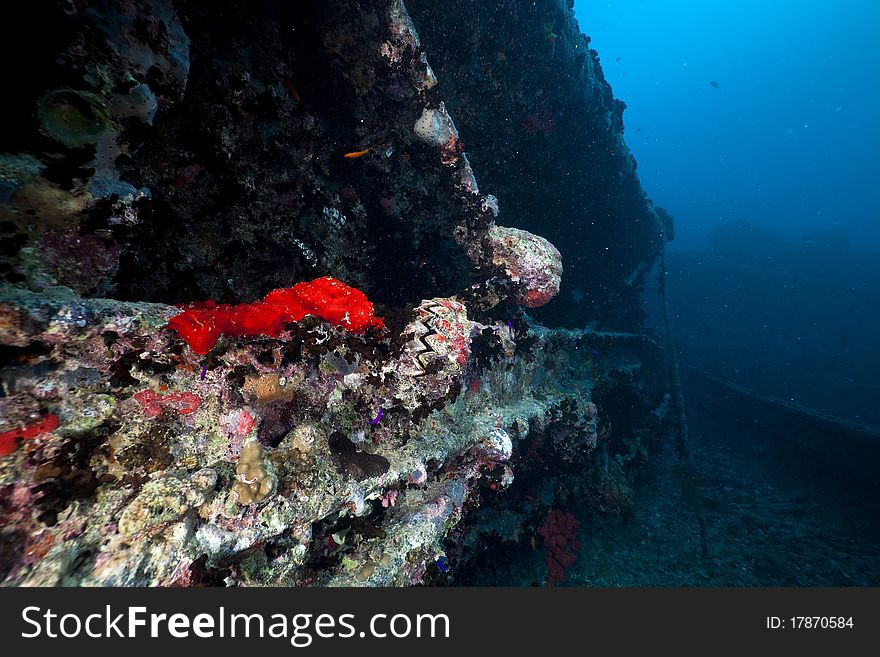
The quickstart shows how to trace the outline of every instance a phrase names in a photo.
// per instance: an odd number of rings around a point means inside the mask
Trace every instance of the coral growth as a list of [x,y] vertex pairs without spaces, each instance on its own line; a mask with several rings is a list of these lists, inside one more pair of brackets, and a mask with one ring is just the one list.
[[552,509],[548,513],[543,524],[538,529],[538,533],[542,536],[546,552],[546,563],[548,570],[547,585],[551,586],[561,583],[565,580],[565,571],[575,563],[580,546],[580,542],[577,535],[580,523],[570,512],[563,512],[557,509]]
[[[456,583],[480,560],[499,557],[475,542],[480,517],[504,518],[503,545],[536,555],[535,528],[551,505],[580,499],[585,513],[615,512],[630,497],[633,470],[645,460],[665,370],[655,343],[639,334],[546,328],[529,317],[559,307],[573,320],[637,317],[638,280],[652,265],[652,223],[621,136],[620,114],[565,5],[557,0],[537,0],[521,11],[496,13],[498,30],[479,33],[461,16],[500,11],[491,3],[384,0],[254,4],[222,1],[222,8],[176,0],[139,0],[134,3],[56,3],[22,27],[50,49],[18,83],[11,124],[22,128],[0,147],[1,269],[10,284],[0,287],[0,452],[0,582],[12,585],[398,585]],[[554,513],[542,525],[551,583],[562,581],[577,544],[571,515]],[[574,269],[583,304],[548,304],[562,285],[562,257],[566,259],[566,286]],[[498,225],[500,201],[477,186],[498,193],[515,229]],[[569,144],[583,166],[564,172],[550,168],[570,163]],[[416,34],[416,23],[435,43],[428,49]],[[599,439],[599,418],[616,436]],[[605,254],[611,234],[624,248]],[[546,73],[523,65],[518,49]],[[551,19],[553,42],[540,27]],[[530,37],[519,49],[504,41]],[[449,75],[434,76],[435,60]],[[449,38],[435,38],[451,22]]]
[[151,418],[157,418],[162,412],[163,408],[170,408],[179,413],[186,415],[193,413],[199,408],[201,401],[198,396],[191,392],[173,392],[164,395],[148,389],[135,393],[133,397],[141,405],[144,415]]
[[[486,238],[486,246],[487,256],[482,254],[507,280],[514,284],[516,291],[513,297],[514,302],[525,307],[533,308],[545,305],[558,293],[562,274],[562,264],[560,252],[546,239],[523,230],[494,225],[489,228]],[[476,260],[481,259],[476,256],[471,256]]]
[[109,118],[102,99],[94,94],[70,89],[60,89],[45,94],[38,104],[37,115],[43,129],[52,137],[69,147],[78,147],[97,142],[100,136],[109,130]]
[[236,479],[231,490],[241,504],[246,505],[263,501],[274,491],[277,483],[276,478],[268,464],[263,447],[257,441],[251,441],[244,446],[236,466]]

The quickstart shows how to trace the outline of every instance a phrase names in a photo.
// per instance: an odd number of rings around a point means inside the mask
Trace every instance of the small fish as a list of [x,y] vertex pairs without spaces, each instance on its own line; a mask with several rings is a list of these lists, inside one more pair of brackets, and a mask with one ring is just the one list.
[[369,421],[370,425],[375,425],[379,423],[382,418],[383,414],[383,412],[382,408],[379,408],[377,415],[371,420]]
[[537,542],[536,538],[533,534],[530,539],[530,544],[533,551],[537,549]]
[[356,151],[345,153],[344,157],[348,159],[355,159],[360,158],[369,153],[371,149],[367,148],[367,149]]
[[621,58],[619,57],[618,57],[614,60],[617,62],[619,62]]
[[714,80],[710,80],[708,84],[714,88],[720,88],[720,86],[718,82]]
[[635,130],[634,129],[634,134],[636,134],[643,130],[643,127],[640,127]]
[[450,568],[447,558],[444,556],[440,556],[436,562],[436,566],[439,571],[443,573],[447,573]]
[[841,337],[841,346],[843,350],[848,350],[848,345],[849,341],[848,339],[848,335],[844,333]]
[[200,376],[200,380],[204,381],[206,376],[206,365],[202,365],[201,370]]

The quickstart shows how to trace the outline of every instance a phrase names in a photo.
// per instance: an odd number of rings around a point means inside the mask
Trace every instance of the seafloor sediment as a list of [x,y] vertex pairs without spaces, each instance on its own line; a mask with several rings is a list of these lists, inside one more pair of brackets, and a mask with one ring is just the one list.
[[[21,22],[42,53],[8,84],[16,92],[0,155],[2,253],[0,447],[0,576],[5,585],[394,585],[462,583],[487,560],[513,551],[543,560],[548,584],[563,583],[579,549],[576,529],[592,514],[625,515],[632,506],[637,473],[672,422],[664,351],[642,331],[641,292],[672,221],[643,194],[621,132],[623,105],[616,100],[566,1],[476,3],[386,0],[281,2],[63,1]],[[330,276],[360,291],[357,309],[314,283],[295,311],[263,302],[271,291]],[[198,307],[196,331],[213,322],[211,335],[199,343],[171,318]],[[354,327],[354,312],[383,318]]]

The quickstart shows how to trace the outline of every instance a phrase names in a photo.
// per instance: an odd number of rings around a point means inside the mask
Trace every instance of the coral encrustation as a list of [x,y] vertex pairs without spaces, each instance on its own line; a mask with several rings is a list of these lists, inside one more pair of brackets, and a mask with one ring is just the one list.
[[563,512],[557,509],[549,511],[544,523],[539,527],[538,532],[542,537],[547,551],[546,562],[548,569],[547,585],[551,586],[565,581],[565,571],[575,563],[580,545],[577,533],[581,523],[569,512]]
[[233,336],[246,336],[265,335],[278,338],[287,323],[299,321],[306,315],[313,315],[353,332],[362,333],[369,327],[383,328],[383,319],[375,317],[373,305],[362,292],[331,277],[323,277],[310,282],[299,283],[291,287],[273,290],[261,300],[250,304],[228,305],[207,301],[188,304],[183,311],[169,321],[167,327],[176,331],[196,353],[205,355],[214,347],[222,334]]

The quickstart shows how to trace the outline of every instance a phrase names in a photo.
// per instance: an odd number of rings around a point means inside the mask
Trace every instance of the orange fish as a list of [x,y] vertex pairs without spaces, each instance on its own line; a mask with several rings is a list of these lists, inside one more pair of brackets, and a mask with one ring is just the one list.
[[369,153],[370,149],[368,148],[363,150],[351,152],[344,154],[344,157],[348,159],[356,159],[361,157]]
[[537,549],[537,545],[536,536],[532,535],[530,540],[531,548],[533,551]]

